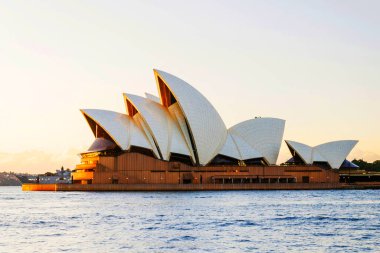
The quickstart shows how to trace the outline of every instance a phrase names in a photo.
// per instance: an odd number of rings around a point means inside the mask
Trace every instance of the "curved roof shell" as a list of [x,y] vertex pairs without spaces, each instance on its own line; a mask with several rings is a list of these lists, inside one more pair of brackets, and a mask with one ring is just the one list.
[[89,152],[95,152],[109,150],[115,149],[117,146],[117,144],[116,143],[104,138],[100,137],[101,138],[96,138],[92,144],[88,149],[86,153]]
[[174,153],[179,154],[185,155],[190,157],[193,163],[195,163],[194,155],[191,151],[190,147],[187,145],[186,140],[175,117],[175,115],[172,115],[169,111],[169,127],[171,135],[170,147],[170,154]]
[[358,142],[357,140],[342,140],[340,141],[335,141],[322,144],[315,147],[313,148],[316,150],[325,158],[332,168],[337,169],[340,167],[345,159],[349,154],[354,147]]
[[231,134],[231,136],[241,157],[240,160],[245,160],[259,158],[264,158],[263,154],[262,154],[250,145],[243,139],[237,135],[235,135]]
[[206,164],[217,154],[224,144],[227,137],[227,130],[223,121],[217,111],[205,97],[197,90],[183,80],[166,72],[158,70],[154,70],[162,104],[165,105],[163,95],[161,92],[160,81],[162,80],[178,103],[190,129],[190,134],[193,139],[199,162],[202,166]]
[[[123,93],[124,97],[127,101],[127,103],[131,103],[141,116],[144,122],[147,129],[148,134],[153,138],[154,145],[157,145],[157,149],[161,159],[168,160],[169,156],[169,137],[170,135],[168,123],[169,125],[167,112],[158,104],[151,100],[135,95]],[[127,112],[131,115],[130,111]]]
[[312,159],[310,163],[310,164],[314,162],[328,162],[326,158],[321,155],[314,147],[312,150]]
[[112,111],[95,109],[82,109],[81,111],[83,115],[91,119],[105,131],[120,148],[124,150],[128,150],[132,146],[136,146],[145,148],[152,149],[151,145],[148,142],[143,132],[128,115]]
[[233,136],[238,136],[247,143],[255,150],[270,164],[276,164],[276,160],[277,161],[282,140],[285,126],[285,120],[273,118],[257,118],[249,120],[240,123],[230,128],[229,131]]
[[235,142],[232,137],[231,134],[228,133],[225,144],[219,152],[219,154],[233,158],[240,160],[242,160],[242,157],[240,152],[237,147]]
[[[133,105],[137,112],[140,114],[148,133],[153,140],[153,144],[157,146],[161,159],[169,160],[171,152],[189,156],[190,154],[186,146],[185,140],[180,133],[179,127],[171,116],[167,108],[158,103],[153,101],[153,100],[130,94],[124,94],[124,98]],[[130,110],[134,112],[135,110]]]
[[184,140],[186,147],[186,149],[190,156],[194,164],[196,161],[192,146],[190,134],[187,127],[186,121],[180,108],[178,104],[179,103],[176,103],[169,106],[168,110],[171,116],[171,117],[178,127],[179,133],[176,135],[180,135],[183,140]]
[[286,140],[287,145],[291,147],[299,156],[306,164],[311,164],[313,161],[313,148],[305,144],[293,141],[290,141]]
[[155,102],[160,104],[161,103],[160,98],[152,94],[145,92],[145,96],[146,98],[151,100]]
[[140,129],[142,129],[143,132],[146,138],[150,144],[152,148],[153,154],[154,152],[155,157],[162,159],[162,156],[158,148],[158,146],[150,131],[150,130],[147,124],[142,117],[140,113],[136,113],[132,118],[133,118],[133,120]]
[[263,158],[263,155],[261,154],[257,151],[240,137],[239,136],[228,133],[225,144],[219,152],[219,154],[233,158],[240,160],[244,160],[258,158]]
[[340,167],[346,158],[357,143],[357,140],[347,140],[335,141],[326,143],[313,147],[298,142],[286,140],[286,142],[290,148],[292,148],[301,158],[306,164],[311,164],[315,162],[327,162],[331,168],[336,169],[340,168]]

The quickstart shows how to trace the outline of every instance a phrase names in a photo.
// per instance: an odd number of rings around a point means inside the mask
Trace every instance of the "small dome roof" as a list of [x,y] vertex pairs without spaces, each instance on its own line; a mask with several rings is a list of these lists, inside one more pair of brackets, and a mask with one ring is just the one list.
[[96,152],[110,150],[114,149],[118,147],[117,144],[112,141],[108,140],[104,138],[96,138],[87,151],[88,152]]

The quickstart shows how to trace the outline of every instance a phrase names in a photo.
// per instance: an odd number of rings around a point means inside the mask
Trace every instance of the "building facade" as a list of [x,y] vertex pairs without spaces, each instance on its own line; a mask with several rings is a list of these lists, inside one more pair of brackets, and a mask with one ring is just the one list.
[[154,70],[159,97],[149,94],[144,97],[125,93],[123,96],[126,112],[122,113],[95,109],[85,109],[81,111],[94,135],[95,139],[89,149],[81,154],[81,162],[72,174],[74,184],[224,184],[301,183],[322,183],[339,182],[337,170],[358,141],[338,141],[312,147],[296,142],[286,141],[293,158],[281,166],[276,166],[285,128],[285,120],[273,118],[254,118],[227,128],[219,114],[209,101],[197,90],[182,79],[160,70]]

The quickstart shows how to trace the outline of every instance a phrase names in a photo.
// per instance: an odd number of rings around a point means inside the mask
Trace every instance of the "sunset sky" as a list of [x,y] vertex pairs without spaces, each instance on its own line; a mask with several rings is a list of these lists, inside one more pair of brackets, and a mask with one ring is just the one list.
[[[361,158],[372,162],[380,157],[380,1],[204,1],[12,1],[0,1],[0,171],[35,172],[54,171],[62,166],[73,169],[79,161],[78,153],[87,149],[95,138],[78,109],[85,108],[97,108],[125,112],[122,92],[144,95],[144,91],[158,95],[152,68],[157,68],[178,76],[191,84],[208,98],[218,111],[228,127],[255,116],[282,118],[286,120],[284,139],[298,141],[311,145],[342,139],[358,139],[359,143],[348,158]],[[283,142],[278,163],[282,162],[291,155]]]

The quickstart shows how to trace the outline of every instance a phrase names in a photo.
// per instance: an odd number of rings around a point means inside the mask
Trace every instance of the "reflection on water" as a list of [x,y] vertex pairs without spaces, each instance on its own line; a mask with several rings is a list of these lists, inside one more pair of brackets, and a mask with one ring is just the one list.
[[236,191],[214,192],[129,192],[115,193],[57,192],[22,192],[20,187],[0,187],[0,252],[182,252],[330,252],[380,252],[380,192],[375,190],[357,191]]

